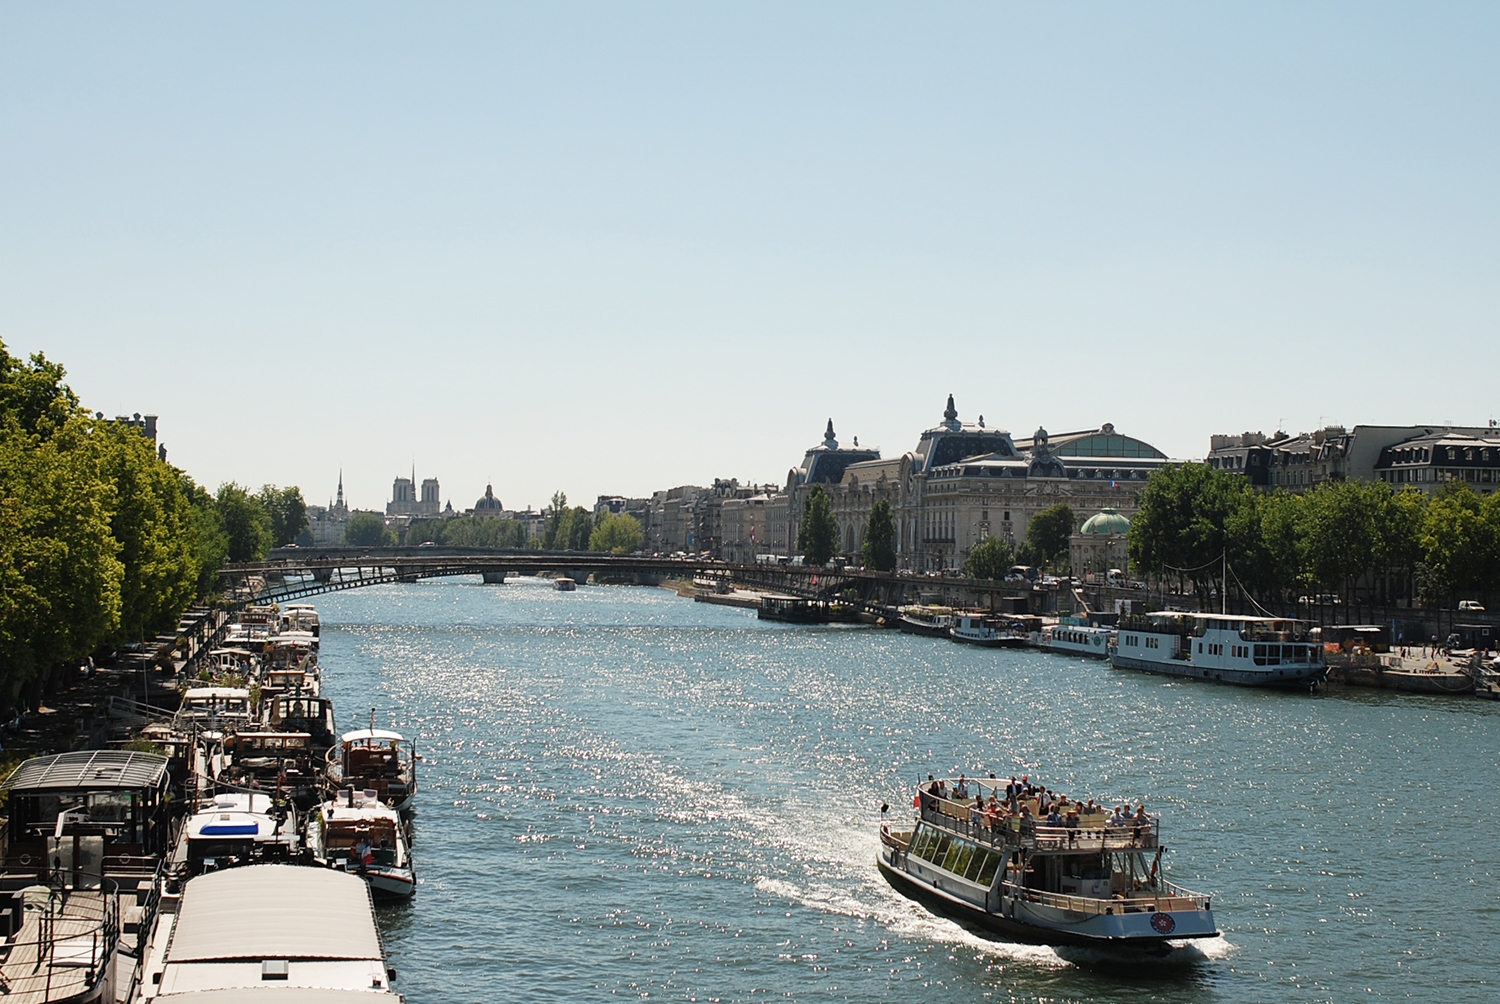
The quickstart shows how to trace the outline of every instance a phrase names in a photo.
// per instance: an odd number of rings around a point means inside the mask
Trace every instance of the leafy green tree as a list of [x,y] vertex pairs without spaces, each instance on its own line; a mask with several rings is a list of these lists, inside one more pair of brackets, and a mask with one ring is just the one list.
[[583,507],[574,507],[571,514],[566,541],[567,550],[585,551],[590,549],[590,541],[594,527],[592,514]]
[[82,658],[119,628],[123,566],[110,524],[115,501],[114,485],[99,475],[91,420],[70,417],[45,440],[23,430],[12,411],[0,427],[0,681],[14,689],[58,664]]
[[1132,567],[1141,573],[1160,578],[1174,577],[1183,585],[1191,583],[1202,604],[1207,602],[1209,590],[1220,578],[1220,561],[1229,547],[1226,531],[1232,513],[1246,503],[1248,488],[1240,477],[1199,464],[1169,464],[1155,471],[1137,498],[1138,509],[1128,535],[1128,552]]
[[350,546],[369,547],[392,546],[396,543],[396,535],[386,528],[384,520],[377,512],[357,512],[352,514],[345,527],[344,542]]
[[111,533],[119,545],[123,571],[119,636],[124,639],[137,639],[171,629],[198,592],[200,577],[196,517],[180,474],[159,459],[153,444],[137,428],[114,422],[94,423],[92,438],[101,451],[101,474],[113,483],[115,504],[111,519]]
[[1026,540],[1038,558],[1037,564],[1045,566],[1056,566],[1069,555],[1070,539],[1076,525],[1075,512],[1065,503],[1058,503],[1034,515],[1028,523]]
[[889,572],[895,570],[897,559],[895,544],[895,526],[891,506],[887,500],[879,499],[873,504],[866,527],[861,552],[864,565],[870,569],[883,572]]
[[272,546],[281,547],[295,542],[304,529],[308,528],[307,507],[299,488],[295,486],[280,488],[268,484],[263,486],[256,497],[271,519]]
[[14,422],[20,430],[46,439],[62,428],[67,421],[80,412],[79,401],[71,389],[62,382],[65,372],[61,365],[49,362],[40,352],[31,356],[28,363],[10,356],[0,340],[0,419]]
[[1455,482],[1445,486],[1428,503],[1420,530],[1423,558],[1419,576],[1420,591],[1425,602],[1435,605],[1451,606],[1458,594],[1480,592],[1487,583],[1496,547],[1496,530],[1485,518],[1485,505],[1466,483]]
[[567,508],[567,497],[564,491],[558,490],[553,493],[551,500],[551,507],[542,536],[542,549],[551,550],[565,544],[567,537],[563,527],[564,521],[569,520],[572,512]]
[[798,529],[797,546],[807,564],[824,565],[833,557],[837,546],[837,525],[830,500],[822,485],[814,485],[806,497],[801,521]]
[[639,550],[644,540],[644,535],[638,520],[627,514],[605,513],[594,528],[589,539],[589,550],[597,552],[606,552],[614,554],[628,554]]
[[199,569],[198,594],[204,596],[212,592],[219,572],[228,559],[228,541],[214,496],[186,475],[178,473],[180,488],[191,507],[193,526],[192,538],[196,563]]
[[970,578],[999,580],[1003,578],[1009,568],[1015,564],[1015,555],[1010,545],[1003,539],[996,537],[988,537],[971,549],[964,562],[963,569],[964,575]]
[[219,487],[215,501],[227,541],[228,560],[232,562],[258,561],[263,558],[273,543],[272,519],[258,499],[249,493],[247,489],[233,482],[226,482]]

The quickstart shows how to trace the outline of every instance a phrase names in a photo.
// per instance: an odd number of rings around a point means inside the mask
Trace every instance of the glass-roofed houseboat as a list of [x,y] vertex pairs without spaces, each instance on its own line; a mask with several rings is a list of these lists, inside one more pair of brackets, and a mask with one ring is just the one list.
[[1321,649],[1307,622],[1289,619],[1222,614],[1159,611],[1122,619],[1110,660],[1114,667],[1244,686],[1305,688],[1323,681],[1327,672]]
[[[1058,825],[1048,825],[1035,800],[1017,799],[1014,814],[981,810],[971,802],[941,796],[954,782],[927,782],[918,786],[919,813],[911,826],[882,822],[877,866],[895,889],[966,925],[1005,939],[1057,945],[1136,945],[1159,952],[1172,940],[1217,936],[1209,898],[1166,881],[1158,817],[1145,817],[1112,827],[1104,813],[1071,816]],[[971,781],[981,799],[1005,794]]]

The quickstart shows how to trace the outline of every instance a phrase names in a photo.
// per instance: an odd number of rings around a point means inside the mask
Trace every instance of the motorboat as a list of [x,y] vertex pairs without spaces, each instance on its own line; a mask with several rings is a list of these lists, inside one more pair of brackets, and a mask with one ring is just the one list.
[[295,861],[301,856],[302,844],[295,810],[288,802],[279,802],[268,793],[226,791],[211,796],[185,822],[171,861],[172,875],[179,881],[207,872],[238,865]]
[[[916,798],[918,813],[910,823],[882,821],[877,866],[895,889],[987,936],[1045,944],[1134,946],[1161,953],[1171,941],[1217,936],[1210,898],[1165,880],[1159,817],[1142,814],[1114,826],[1103,812],[1039,818],[1040,806],[1023,792],[1010,799],[995,783],[971,783],[976,798],[988,808],[953,795],[957,780],[919,783]],[[987,796],[1007,806],[1005,811],[990,807]]]
[[577,588],[577,582],[570,577],[560,577],[554,580],[554,586],[557,591],[575,591]]
[[415,887],[415,875],[406,831],[398,812],[384,803],[377,792],[350,787],[320,806],[317,815],[308,827],[308,841],[316,864],[360,875],[368,882],[372,893],[378,898],[406,899],[413,895]]
[[1043,630],[1040,645],[1045,650],[1057,653],[1079,655],[1105,659],[1109,657],[1110,638],[1113,633],[1112,628],[1070,624],[1059,624]]
[[398,812],[410,812],[417,787],[415,767],[416,759],[414,743],[395,731],[372,727],[345,733],[327,755],[326,775],[331,789],[342,790],[351,786],[360,791],[374,791],[380,800]]
[[1161,611],[1128,617],[1121,622],[1110,660],[1113,667],[1241,686],[1307,688],[1324,681],[1327,672],[1322,645],[1311,636],[1308,622],[1281,618],[1174,611]]

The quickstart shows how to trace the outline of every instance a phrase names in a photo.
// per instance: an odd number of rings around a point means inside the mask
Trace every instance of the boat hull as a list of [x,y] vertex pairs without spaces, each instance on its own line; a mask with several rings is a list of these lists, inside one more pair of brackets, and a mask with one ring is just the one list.
[[1026,639],[1012,636],[974,637],[966,636],[951,632],[950,637],[953,641],[969,645],[992,648],[1021,648],[1026,646]]
[[1174,660],[1169,663],[1135,658],[1115,653],[1109,659],[1114,668],[1132,670],[1205,682],[1264,688],[1305,689],[1322,681],[1327,671],[1321,664],[1283,668],[1272,671],[1254,671],[1229,668],[1195,666],[1188,660]]
[[[998,940],[1050,945],[1126,947],[1148,953],[1165,951],[1170,941],[1217,936],[1209,914],[1205,931],[1174,931],[1170,937],[1158,935],[1150,929],[1152,914],[1142,914],[1092,918],[1102,930],[1108,921],[1118,933],[1085,933],[1078,930],[1064,930],[1030,921],[1021,914],[1014,918],[990,912],[962,899],[945,893],[893,866],[881,855],[877,855],[877,865],[888,883],[899,892],[985,936],[998,936]],[[1147,933],[1136,931],[1131,928],[1143,928]]]
[[1382,668],[1354,667],[1350,666],[1331,670],[1330,677],[1347,685],[1390,690],[1409,693],[1466,695],[1475,691],[1475,680],[1468,675],[1461,673],[1431,673],[1387,670]]
[[949,636],[949,627],[945,625],[938,625],[912,620],[902,616],[897,619],[897,628],[904,633],[928,637],[936,637],[940,638]]

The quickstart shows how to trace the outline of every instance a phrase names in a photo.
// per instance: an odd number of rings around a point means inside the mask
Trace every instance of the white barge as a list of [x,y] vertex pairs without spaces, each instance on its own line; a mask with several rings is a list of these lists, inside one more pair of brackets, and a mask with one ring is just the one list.
[[939,781],[918,785],[919,815],[909,827],[887,822],[881,826],[878,868],[895,889],[980,932],[1010,940],[1059,945],[1137,946],[1160,953],[1169,941],[1217,936],[1210,898],[1165,881],[1162,862],[1165,849],[1159,842],[1159,817],[1146,817],[1113,827],[1102,813],[1070,816],[1062,826],[1035,821],[1036,803],[1018,799],[1026,814],[1009,816],[937,795]]
[[1323,681],[1327,670],[1321,646],[1311,637],[1308,623],[1290,619],[1236,615],[1163,611],[1126,618],[1118,628],[1118,639],[1109,659],[1115,668],[1139,670],[1158,674],[1245,686],[1307,688]]
[[1059,624],[1043,630],[1040,644],[1045,650],[1057,653],[1080,655],[1104,659],[1109,657],[1110,640],[1113,628],[1066,624]]

